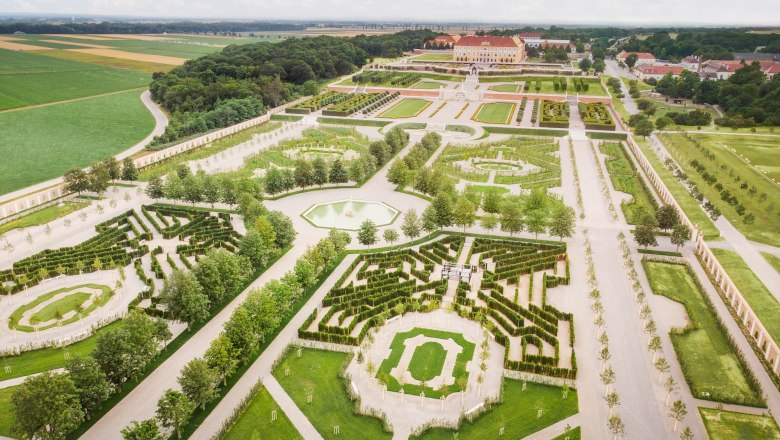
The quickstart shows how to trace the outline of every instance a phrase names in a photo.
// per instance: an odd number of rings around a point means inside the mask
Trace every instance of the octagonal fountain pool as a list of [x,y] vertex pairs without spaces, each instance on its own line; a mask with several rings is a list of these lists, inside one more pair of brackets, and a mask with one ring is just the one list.
[[316,227],[327,228],[334,228],[348,230],[357,230],[363,221],[370,219],[379,227],[393,223],[399,214],[398,210],[382,202],[355,200],[341,200],[337,201],[320,203],[311,206],[301,215]]

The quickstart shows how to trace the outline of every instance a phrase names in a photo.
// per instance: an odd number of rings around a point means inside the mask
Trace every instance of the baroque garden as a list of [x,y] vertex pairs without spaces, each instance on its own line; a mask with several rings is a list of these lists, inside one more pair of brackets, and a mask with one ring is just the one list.
[[419,53],[365,65],[249,121],[182,142],[160,142],[161,147],[66,173],[62,199],[41,207],[37,224],[15,209],[1,239],[0,281],[5,294],[1,304],[0,434],[16,438],[366,438],[688,438],[780,438],[772,410],[778,406],[777,301],[759,280],[724,271],[717,259],[728,247],[707,244],[713,226],[704,202],[679,175],[677,142],[709,148],[685,133],[668,150],[654,138],[635,137],[622,116],[626,104],[601,77],[584,74],[567,63],[539,63],[461,49],[454,58],[438,53]]

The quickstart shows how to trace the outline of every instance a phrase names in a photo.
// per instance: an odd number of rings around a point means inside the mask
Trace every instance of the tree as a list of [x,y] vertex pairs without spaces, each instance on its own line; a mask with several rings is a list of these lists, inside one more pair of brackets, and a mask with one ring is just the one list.
[[361,224],[357,234],[358,241],[362,244],[368,246],[375,244],[377,240],[377,225],[372,221],[366,218]]
[[636,134],[644,137],[645,138],[651,134],[654,128],[653,124],[650,120],[645,118],[638,121],[635,126],[634,130]]
[[501,206],[503,199],[501,195],[494,191],[489,191],[485,196],[483,202],[483,210],[488,213],[498,214],[501,210]]
[[255,269],[258,269],[266,266],[271,257],[276,252],[272,244],[267,243],[261,233],[253,229],[247,232],[247,233],[239,242],[239,255],[247,258]]
[[90,419],[95,410],[111,395],[112,388],[100,366],[93,358],[89,357],[86,358],[76,357],[68,362],[66,369],[77,391],[77,394],[86,418]]
[[328,167],[326,163],[322,158],[319,157],[313,160],[312,166],[313,168],[312,180],[313,184],[315,184],[321,187],[323,184],[328,183],[329,173]]
[[691,239],[691,230],[685,225],[680,223],[675,225],[672,231],[670,239],[672,244],[676,245],[676,250],[679,250],[679,246],[684,246],[687,241]]
[[637,244],[644,247],[657,245],[656,235],[657,223],[654,216],[648,213],[641,216],[639,223],[634,230],[634,238]]
[[675,420],[673,431],[677,432],[676,431],[678,423],[684,419],[687,414],[687,407],[682,400],[678,400],[673,403],[669,413],[669,416]]
[[638,55],[635,53],[631,53],[626,57],[625,62],[626,66],[630,69],[632,69],[635,65],[638,60]]
[[189,174],[182,179],[183,192],[183,196],[184,200],[193,204],[203,201],[202,179],[195,175]]
[[674,228],[674,226],[680,223],[680,218],[679,214],[677,210],[674,206],[670,205],[664,205],[658,209],[656,213],[656,217],[657,223],[659,228],[663,230],[668,230]]
[[676,390],[677,387],[676,382],[672,376],[669,376],[665,382],[664,380],[664,387],[667,392],[667,395],[665,404],[669,405],[668,404],[670,398],[672,393]]
[[89,189],[89,179],[86,172],[79,168],[74,168],[67,171],[64,176],[65,187],[66,191],[80,193]]
[[294,172],[294,176],[296,185],[302,188],[305,188],[312,185],[314,182],[314,171],[312,165],[308,161],[301,159],[296,161]]
[[456,203],[453,212],[453,223],[457,226],[463,227],[464,233],[466,228],[472,226],[474,223],[476,215],[476,208],[474,204],[465,197],[460,197]]
[[255,221],[253,226],[253,230],[259,233],[263,240],[268,246],[272,248],[276,247],[276,233],[274,228],[267,216],[259,216]]
[[410,184],[411,178],[411,174],[409,168],[404,160],[395,159],[388,170],[387,176],[387,180],[391,183],[397,185],[402,188]]
[[210,368],[214,369],[222,380],[224,385],[226,385],[226,381],[235,371],[241,354],[233,346],[230,340],[225,334],[221,333],[217,338],[212,341],[205,353],[204,357]]
[[206,321],[209,316],[210,301],[208,296],[204,293],[203,288],[192,273],[176,269],[166,279],[161,293],[160,298],[167,306],[168,310],[173,317],[179,321],[187,323],[189,328]]
[[653,362],[657,361],[656,360],[657,354],[662,349],[662,345],[660,337],[657,335],[652,335],[650,341],[648,344],[648,349],[653,352],[654,357],[653,358]]
[[164,185],[163,186],[163,190],[165,197],[174,200],[179,200],[183,198],[184,194],[184,189],[182,180],[177,173],[171,173],[166,176]]
[[500,217],[501,221],[501,231],[510,232],[510,235],[521,232],[524,228],[524,225],[522,211],[519,200],[506,200],[503,204]]
[[693,440],[694,436],[692,431],[690,427],[685,427],[685,428],[682,432],[681,430],[680,439],[683,440]]
[[552,236],[558,236],[561,240],[565,237],[570,237],[573,235],[575,224],[575,213],[574,209],[568,206],[562,206],[553,211],[549,232]]
[[305,81],[301,87],[301,91],[303,95],[312,96],[320,94],[320,87],[319,83],[315,80],[309,80]]
[[204,175],[201,180],[201,187],[202,197],[205,202],[210,204],[213,209],[214,204],[218,202],[222,199],[221,191],[221,187],[216,177],[209,175]]
[[614,415],[609,418],[608,423],[608,427],[610,431],[613,435],[613,440],[615,440],[625,435],[625,426],[622,420],[619,415]]
[[376,141],[371,143],[369,147],[369,153],[376,158],[376,163],[380,164],[384,164],[390,157],[390,147],[385,141],[381,140],[382,141]]
[[284,177],[281,171],[278,168],[271,166],[265,174],[264,179],[264,189],[267,194],[274,195],[285,191],[285,186]]
[[217,372],[208,365],[207,361],[202,358],[195,358],[186,364],[182,370],[177,380],[181,387],[183,392],[195,406],[205,409],[205,405],[217,397]]
[[165,193],[164,194],[163,184],[162,180],[158,177],[153,177],[148,183],[145,192],[148,197],[152,199],[157,200],[164,197]]
[[219,248],[208,251],[204,257],[192,268],[192,272],[196,279],[210,299],[210,305],[221,304],[233,293],[239,290],[242,286],[247,274],[252,272],[251,264],[247,258],[231,253],[224,249]]
[[275,243],[279,249],[283,249],[291,245],[297,236],[297,233],[290,217],[279,211],[269,211],[266,216],[270,222],[276,234]]
[[659,382],[660,384],[664,373],[668,372],[670,368],[670,367],[667,361],[664,357],[660,357],[654,364],[656,368],[659,372]]
[[534,233],[537,239],[539,233],[545,233],[547,229],[547,212],[542,209],[532,209],[527,213],[526,218],[526,227],[529,233]]
[[437,226],[442,228],[453,224],[453,202],[451,196],[445,192],[441,192],[433,199],[432,205],[435,210],[435,222]]
[[437,223],[437,215],[435,207],[432,205],[428,205],[425,209],[422,214],[421,223],[423,230],[427,232],[432,232],[436,230],[439,226]]
[[345,183],[348,181],[348,176],[347,172],[344,167],[342,161],[339,159],[335,159],[332,164],[329,175],[329,181],[336,184]]
[[364,165],[362,161],[354,160],[350,165],[348,170],[349,180],[356,182],[361,182],[366,176],[366,170]]
[[164,427],[169,428],[173,428],[176,433],[177,438],[181,438],[181,428],[188,420],[195,407],[185,394],[168,388],[160,399],[157,406],[156,417],[157,421]]
[[163,440],[164,438],[160,433],[157,425],[153,418],[141,422],[133,421],[131,425],[126,427],[121,430],[121,433],[123,440]]
[[387,229],[383,232],[383,237],[384,239],[387,243],[391,244],[398,240],[399,236],[398,232],[394,229]]
[[33,438],[46,440],[53,439],[62,439],[81,424],[84,418],[84,414],[78,396],[78,392],[71,378],[66,374],[56,374],[49,372],[45,372],[39,375],[28,377],[13,393],[11,397],[15,412],[14,430],[26,438]]
[[614,370],[610,367],[605,368],[600,374],[600,378],[602,382],[605,386],[605,397],[608,393],[609,389],[609,385],[615,382],[616,376]]
[[592,65],[591,61],[587,58],[583,58],[579,63],[579,67],[581,71],[587,73],[590,69]]
[[612,391],[614,392],[609,393],[605,398],[607,404],[610,409],[610,413],[609,415],[611,418],[613,414],[613,410],[614,406],[620,405],[620,401],[619,396],[616,392]]
[[405,236],[411,239],[418,237],[421,233],[422,226],[421,222],[414,209],[410,209],[404,213],[401,230]]
[[111,179],[108,168],[102,163],[95,163],[90,168],[88,173],[89,183],[88,190],[98,194],[105,192]]
[[674,123],[674,121],[668,117],[666,116],[661,116],[656,119],[655,124],[656,128],[659,130],[663,130],[668,126]]
[[494,214],[486,214],[481,218],[480,223],[481,226],[488,231],[492,231],[498,226],[499,220],[498,216]]
[[129,157],[123,160],[123,164],[121,176],[122,180],[129,181],[134,181],[138,179],[139,172],[133,160]]

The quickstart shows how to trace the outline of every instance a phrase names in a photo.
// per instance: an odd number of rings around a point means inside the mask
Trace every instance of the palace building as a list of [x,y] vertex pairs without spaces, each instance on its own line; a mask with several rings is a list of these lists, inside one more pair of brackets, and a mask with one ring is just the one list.
[[519,37],[478,36],[473,35],[461,37],[455,44],[453,51],[453,61],[480,63],[517,63],[522,61],[525,57],[525,42]]

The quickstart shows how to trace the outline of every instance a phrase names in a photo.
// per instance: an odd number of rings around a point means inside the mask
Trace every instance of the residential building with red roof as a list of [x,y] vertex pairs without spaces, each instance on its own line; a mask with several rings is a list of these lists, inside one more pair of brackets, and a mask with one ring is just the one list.
[[453,51],[453,60],[458,61],[478,63],[514,63],[521,62],[525,57],[525,42],[519,37],[481,36],[472,35],[461,37],[455,44]]
[[670,73],[674,76],[679,76],[685,70],[684,67],[677,65],[657,65],[641,64],[636,68],[638,77],[644,81],[651,79],[659,80]]
[[444,47],[449,48],[453,47],[458,41],[461,37],[460,35],[440,35],[434,39],[426,42],[426,47],[431,48],[440,48]]
[[[738,70],[752,63],[751,62],[736,60],[708,60],[701,63],[699,74],[701,78],[723,80],[727,79]],[[780,72],[780,62],[772,61],[754,61],[759,63],[761,71],[770,79]]]
[[521,32],[519,35],[520,38],[524,40],[533,39],[542,39],[543,33],[541,32]]
[[654,55],[650,53],[644,52],[629,52],[621,51],[616,57],[617,60],[624,63],[630,54],[637,54],[637,61],[634,67],[644,64],[653,64],[657,61]]

